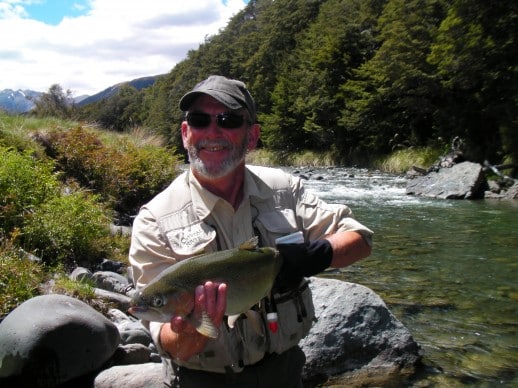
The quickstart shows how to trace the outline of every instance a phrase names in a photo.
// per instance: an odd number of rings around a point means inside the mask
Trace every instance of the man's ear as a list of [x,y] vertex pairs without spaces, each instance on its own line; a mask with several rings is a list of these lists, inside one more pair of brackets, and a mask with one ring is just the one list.
[[183,121],[181,124],[181,132],[183,145],[186,150],[187,148],[187,138],[188,134],[187,133],[188,129],[188,125],[186,121]]

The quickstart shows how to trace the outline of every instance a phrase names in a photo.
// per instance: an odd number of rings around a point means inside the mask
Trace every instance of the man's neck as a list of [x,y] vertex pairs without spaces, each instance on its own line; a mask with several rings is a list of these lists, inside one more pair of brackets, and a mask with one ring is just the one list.
[[202,187],[230,203],[234,209],[237,209],[242,201],[243,197],[243,193],[245,170],[244,164],[229,174],[223,177],[215,179],[209,179],[200,175],[194,170],[191,171],[200,183]]

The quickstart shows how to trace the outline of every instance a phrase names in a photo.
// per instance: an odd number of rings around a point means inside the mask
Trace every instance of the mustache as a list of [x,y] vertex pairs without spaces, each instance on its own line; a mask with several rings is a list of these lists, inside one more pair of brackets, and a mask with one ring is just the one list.
[[199,150],[202,148],[218,147],[231,148],[233,146],[231,142],[227,140],[223,139],[207,140],[209,139],[201,139],[195,146],[196,149]]

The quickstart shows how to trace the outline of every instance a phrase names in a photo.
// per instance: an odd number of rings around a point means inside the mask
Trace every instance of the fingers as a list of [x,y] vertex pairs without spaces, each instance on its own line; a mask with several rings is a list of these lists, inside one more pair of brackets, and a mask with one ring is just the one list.
[[217,294],[216,308],[215,313],[214,320],[218,322],[221,322],[225,314],[227,305],[227,285],[224,283],[222,283],[218,285]]
[[221,322],[225,314],[227,302],[227,285],[224,283],[217,283],[209,281],[204,284],[203,288],[204,292],[204,296],[205,310],[214,322],[215,324],[219,325]]
[[214,320],[216,309],[216,301],[218,297],[217,288],[217,284],[210,281],[208,281],[204,284],[205,298],[205,309],[208,315]]
[[186,327],[186,323],[183,318],[179,316],[176,316],[171,319],[170,324],[172,330],[177,333],[184,331]]
[[[224,283],[216,283],[208,280],[204,285],[200,285],[195,289],[194,306],[194,314],[201,315],[204,310],[207,314],[210,317],[216,326],[220,325],[225,314],[227,303],[227,285]],[[179,316],[176,316],[171,319],[171,329],[176,332],[179,333],[183,331],[191,331],[195,329],[183,318]]]

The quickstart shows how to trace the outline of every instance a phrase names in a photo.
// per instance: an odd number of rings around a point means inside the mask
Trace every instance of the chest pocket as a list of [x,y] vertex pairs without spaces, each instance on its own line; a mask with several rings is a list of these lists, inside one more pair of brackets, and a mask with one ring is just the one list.
[[298,231],[295,214],[291,209],[277,209],[273,211],[260,212],[254,222],[254,228],[257,229],[261,236],[263,245],[268,246],[275,246],[275,240],[278,238]]
[[177,256],[189,257],[197,254],[209,252],[214,250],[212,244],[215,240],[216,236],[216,230],[202,221],[198,221],[182,227],[162,231],[169,242],[171,248]]

